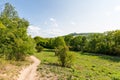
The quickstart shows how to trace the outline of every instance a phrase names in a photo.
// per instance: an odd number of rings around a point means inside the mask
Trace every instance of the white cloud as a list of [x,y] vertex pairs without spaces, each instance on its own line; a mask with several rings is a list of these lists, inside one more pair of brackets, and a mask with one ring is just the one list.
[[53,18],[50,18],[50,21],[55,22],[57,21]]
[[33,37],[37,36],[46,37],[54,37],[63,35],[63,31],[57,27],[51,28],[51,27],[47,29],[43,29],[37,26],[34,26],[32,25],[28,27],[28,34],[32,36]]
[[115,6],[114,10],[117,12],[119,12],[120,10],[120,4],[119,6]]
[[48,24],[45,20],[44,24],[47,25]]
[[[32,36],[33,37],[37,36],[46,37],[54,37],[63,35],[65,33],[63,31],[58,24],[55,18],[50,18],[49,20],[44,22],[44,25],[40,27],[41,26],[36,26],[32,25],[28,27],[28,34]],[[46,27],[46,28],[45,29],[45,27]]]
[[54,28],[55,27],[58,27],[58,24],[57,23],[53,23]]
[[39,32],[41,32],[41,28],[36,26],[35,26],[32,25],[28,27],[28,34],[32,36],[32,37],[37,36],[38,36],[42,33]]
[[31,25],[31,26],[28,27],[28,34],[32,36],[33,37],[38,36],[45,37],[49,37],[49,36],[45,31],[40,28],[41,27]]
[[41,30],[40,27],[34,26],[29,26],[28,30],[29,29],[35,31],[40,31]]
[[55,28],[51,28],[53,29],[49,29],[45,30],[45,33],[46,31],[50,38],[51,37],[59,36],[63,35],[63,31],[61,29]]
[[58,27],[58,24],[55,18],[51,18],[49,19],[51,23],[51,26],[56,27]]
[[71,24],[71,25],[75,26],[76,24],[76,23],[72,21]]
[[112,12],[109,11],[104,14],[109,17],[110,16],[112,15]]
[[120,5],[116,6],[115,5],[111,11],[109,11],[105,12],[105,15],[109,17],[115,15],[117,15],[118,12],[120,12]]

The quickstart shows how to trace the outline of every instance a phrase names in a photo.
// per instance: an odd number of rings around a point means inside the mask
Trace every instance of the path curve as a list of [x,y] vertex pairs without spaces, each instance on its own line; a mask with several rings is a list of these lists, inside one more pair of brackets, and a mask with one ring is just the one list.
[[34,56],[30,56],[30,57],[33,61],[33,64],[30,65],[24,69],[20,71],[20,74],[18,79],[16,80],[35,80],[36,78],[37,72],[36,74],[37,67],[40,63],[40,60],[38,59]]

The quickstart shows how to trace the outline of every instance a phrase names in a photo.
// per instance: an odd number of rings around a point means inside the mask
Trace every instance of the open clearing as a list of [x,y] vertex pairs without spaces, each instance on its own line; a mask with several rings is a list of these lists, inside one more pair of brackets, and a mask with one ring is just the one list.
[[[120,57],[111,56],[103,55],[102,55],[87,53],[74,52],[72,53],[76,55],[75,65],[71,68],[64,68],[59,66],[61,65],[58,65],[57,57],[53,55],[55,53],[50,50],[44,50],[44,51],[40,53],[36,53],[35,56],[38,57],[41,61],[41,63],[38,69],[40,79],[41,78],[47,77],[50,80],[54,79],[55,80],[60,80],[58,79],[63,80],[70,79],[75,80],[73,79],[82,80],[120,80]],[[52,74],[53,75],[48,75],[48,74]]]

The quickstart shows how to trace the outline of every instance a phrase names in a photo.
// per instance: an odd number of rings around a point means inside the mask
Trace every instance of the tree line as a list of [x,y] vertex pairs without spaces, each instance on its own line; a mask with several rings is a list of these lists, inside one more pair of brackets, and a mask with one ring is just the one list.
[[109,31],[102,33],[96,33],[85,35],[80,35],[74,36],[70,34],[70,35],[63,36],[52,38],[43,38],[38,36],[34,38],[35,40],[36,42],[37,40],[37,45],[38,45],[45,48],[55,49],[57,47],[62,45],[66,45],[70,50],[75,51],[87,52],[92,53],[100,54],[113,55],[120,56],[120,30],[117,30],[113,31]]
[[75,54],[72,53],[68,50],[75,51],[79,51],[83,53],[86,52],[91,53],[102,54],[109,55],[120,56],[120,30],[117,30],[113,31],[109,31],[102,33],[96,33],[90,34],[92,33],[85,35],[87,34],[83,35],[84,34],[80,35],[76,35],[78,36],[74,35],[74,36],[70,34],[69,35],[61,36],[53,38],[43,38],[38,36],[34,37],[34,39],[36,43],[36,48],[38,52],[40,52],[45,48],[53,49],[54,53],[55,51],[55,56],[57,56],[59,61],[61,65],[61,66],[66,67],[71,67],[73,65],[75,58]]

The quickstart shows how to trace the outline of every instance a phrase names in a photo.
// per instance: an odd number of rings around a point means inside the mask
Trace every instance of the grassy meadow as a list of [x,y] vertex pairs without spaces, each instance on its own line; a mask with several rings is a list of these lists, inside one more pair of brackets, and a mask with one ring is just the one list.
[[[71,52],[76,55],[75,60],[74,64],[75,63],[72,67],[73,68],[65,68],[60,66],[58,62],[58,60],[53,51],[52,50],[48,50],[46,49],[40,53],[36,53],[35,56],[41,60],[41,63],[39,67],[38,66],[38,71],[40,75],[41,79],[42,77],[46,77],[48,78],[53,77],[53,79],[56,79],[56,76],[58,80],[120,80],[120,57],[110,56],[98,54],[85,53],[77,52]],[[49,75],[50,74],[52,75]]]

